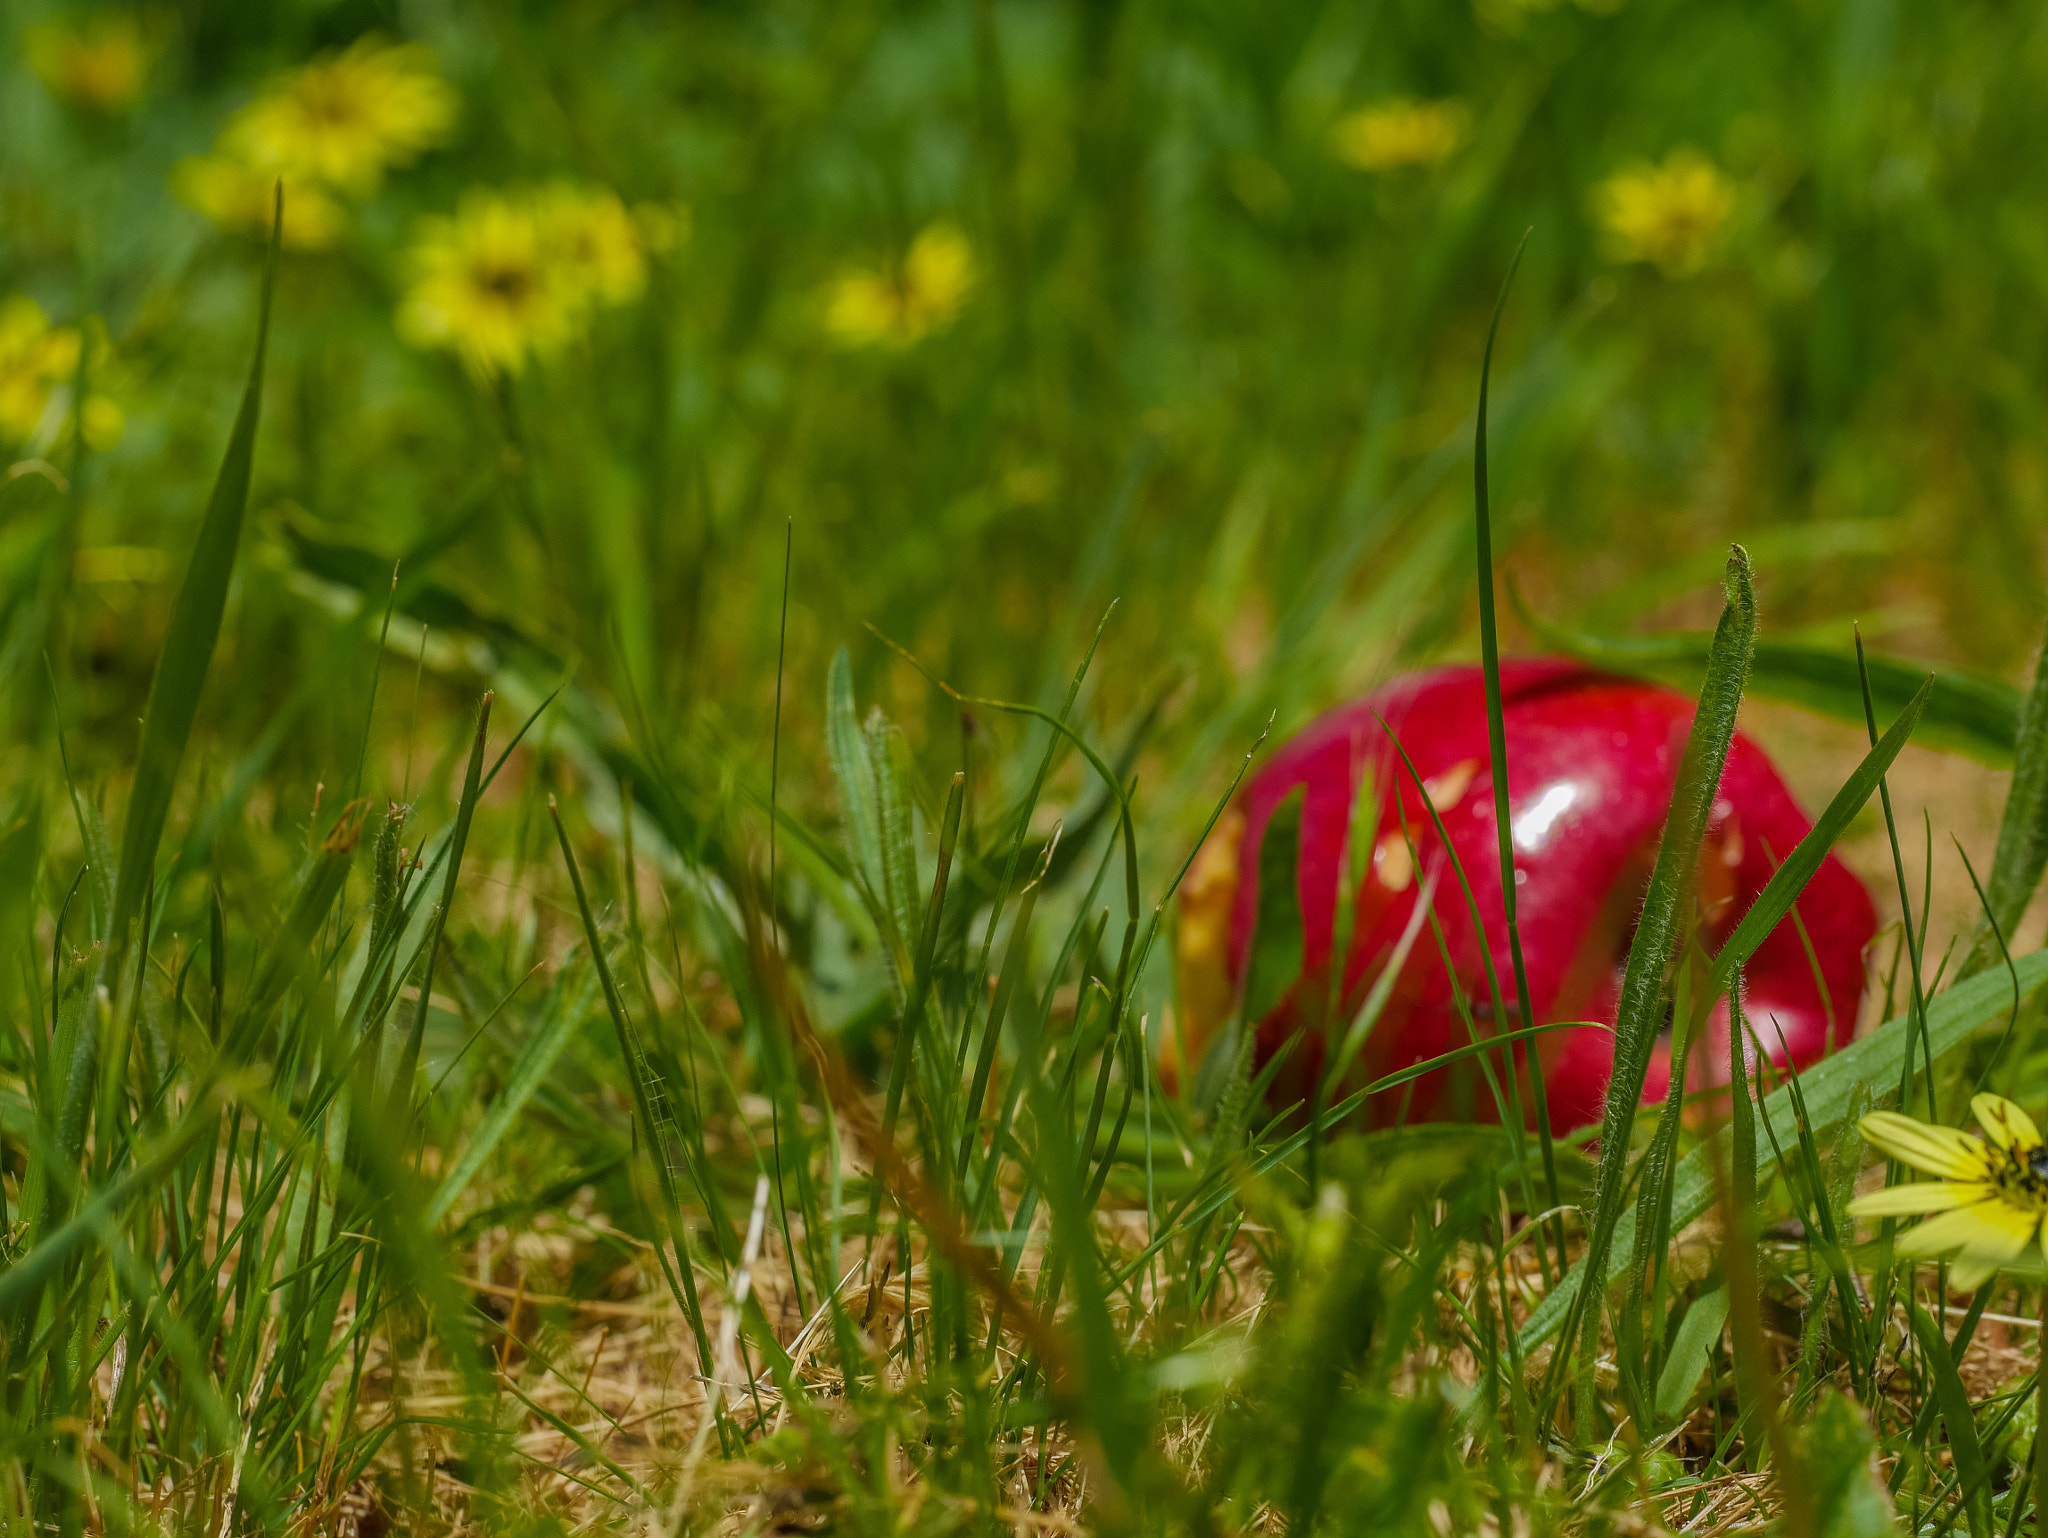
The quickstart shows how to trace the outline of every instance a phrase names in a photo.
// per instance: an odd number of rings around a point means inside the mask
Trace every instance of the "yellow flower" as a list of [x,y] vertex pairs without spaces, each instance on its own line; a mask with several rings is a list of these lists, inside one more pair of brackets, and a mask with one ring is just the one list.
[[[182,159],[173,170],[172,185],[180,200],[224,228],[267,240],[271,230],[277,177],[220,155]],[[282,243],[300,251],[332,247],[347,220],[342,206],[317,184],[286,178]]]
[[844,273],[830,285],[825,296],[825,325],[841,346],[903,349],[952,324],[977,279],[973,251],[964,233],[948,221],[928,225],[912,242],[897,274],[890,276],[859,268]]
[[1977,1094],[1970,1107],[1986,1138],[1889,1112],[1872,1113],[1860,1122],[1864,1137],[1883,1153],[1939,1180],[1878,1189],[1852,1201],[1847,1211],[1864,1219],[1936,1214],[1899,1237],[1895,1253],[1910,1260],[1955,1256],[1951,1277],[1958,1290],[1971,1290],[2020,1257],[2029,1246],[2040,1245],[2048,1255],[2048,1234],[2042,1231],[2048,1212],[2048,1151],[2034,1122],[2018,1105],[1993,1094]]
[[1436,164],[1447,158],[1463,144],[1469,131],[1469,114],[1463,103],[1453,100],[1421,101],[1394,99],[1355,111],[1338,120],[1333,133],[1335,151],[1339,158],[1358,169],[1374,172]]
[[129,109],[141,96],[155,49],[137,18],[130,13],[108,12],[82,24],[51,22],[29,28],[24,40],[29,62],[52,93],[71,105],[111,114]]
[[638,296],[646,285],[647,263],[641,230],[616,194],[604,189],[588,190],[559,182],[542,190],[536,200],[536,215],[548,261],[558,269],[561,279],[578,298],[604,304],[621,304]]
[[1623,169],[1593,190],[1593,210],[1615,253],[1623,260],[1654,262],[1669,276],[1684,276],[1702,269],[1714,253],[1734,205],[1734,186],[1720,170],[1696,151],[1681,148],[1672,152],[1661,166],[1641,164]]
[[[0,441],[20,442],[44,433],[53,435],[70,398],[69,387],[76,377],[83,341],[77,327],[52,327],[37,302],[19,293],[0,301]],[[121,435],[125,421],[119,407],[104,395],[90,394],[82,417],[87,444],[96,449],[111,448]],[[105,350],[103,333],[95,330],[92,362],[96,365]],[[59,420],[50,420],[53,403]]]
[[274,80],[258,99],[234,114],[223,132],[219,147],[229,158],[266,175],[317,181],[354,196],[374,191],[387,168],[407,163],[445,136],[457,113],[454,93],[435,71],[430,53],[418,45],[392,45],[365,37],[343,51],[324,54],[298,70]]
[[426,220],[409,256],[415,277],[397,312],[400,334],[417,346],[453,350],[478,377],[518,373],[529,359],[554,352],[574,335],[584,298],[546,248],[543,223],[530,200],[475,190],[464,197],[454,217]]

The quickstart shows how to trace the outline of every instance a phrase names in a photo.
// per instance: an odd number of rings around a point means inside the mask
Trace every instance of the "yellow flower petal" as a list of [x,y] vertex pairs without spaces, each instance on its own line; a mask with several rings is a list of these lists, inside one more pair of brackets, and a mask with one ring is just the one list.
[[1970,1109],[1990,1141],[2000,1148],[2026,1151],[2041,1147],[2042,1138],[2034,1122],[2019,1105],[1996,1094],[1982,1093],[1973,1096]]
[[1974,1292],[1999,1271],[2013,1257],[1963,1256],[1956,1259],[1952,1265],[1949,1277],[1951,1289],[1962,1292]]
[[1847,1212],[1852,1216],[1865,1219],[1921,1215],[1948,1210],[1983,1200],[1991,1194],[1988,1186],[1972,1182],[1921,1182],[1872,1191],[1849,1202]]
[[1975,1266],[1989,1263],[1993,1269],[2010,1261],[2035,1237],[2036,1218],[1994,1199],[1936,1215],[1899,1237],[1895,1253],[1901,1258],[1931,1260],[1952,1255]]
[[1923,1123],[1895,1112],[1876,1112],[1862,1118],[1859,1126],[1865,1139],[1882,1152],[1925,1173],[1949,1178],[1970,1179],[1982,1177],[1988,1170],[1984,1145],[1978,1138],[1953,1128]]

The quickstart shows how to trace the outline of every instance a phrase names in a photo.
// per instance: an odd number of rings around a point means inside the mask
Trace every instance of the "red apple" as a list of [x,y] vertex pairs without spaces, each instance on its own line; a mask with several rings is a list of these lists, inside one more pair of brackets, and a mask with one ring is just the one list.
[[[1391,956],[1431,875],[1450,968],[1425,924],[1348,1082],[1358,1084],[1464,1045],[1452,974],[1483,1031],[1493,1024],[1482,956],[1490,953],[1510,1016],[1517,1008],[1504,919],[1482,670],[1448,666],[1406,677],[1320,718],[1277,751],[1245,785],[1200,856],[1182,893],[1178,952],[1180,1041],[1167,1049],[1191,1065],[1238,1004],[1257,910],[1259,849],[1268,819],[1290,790],[1304,788],[1296,879],[1303,927],[1304,971],[1289,993],[1255,1025],[1261,1063],[1299,1030],[1305,1037],[1283,1071],[1287,1093],[1302,1092]],[[1531,996],[1539,1021],[1614,1021],[1623,962],[1651,870],[1694,705],[1680,693],[1556,659],[1504,663],[1502,685],[1519,918]],[[1877,917],[1864,885],[1830,854],[1795,904],[1806,940],[1788,917],[1763,941],[1744,971],[1744,1011],[1774,1058],[1805,1066],[1852,1036]],[[1730,751],[1699,860],[1700,940],[1711,955],[1810,826],[1761,748],[1738,732]],[[1561,1131],[1598,1121],[1611,1068],[1612,1034],[1592,1026],[1539,1037],[1552,1127]],[[1349,827],[1364,775],[1371,776],[1379,809],[1334,1020],[1329,975]],[[1382,1098],[1367,1113],[1378,1122],[1495,1115],[1479,1077],[1442,1069]],[[1398,736],[1430,794],[1477,901],[1485,937],[1477,935],[1426,808],[1379,722]],[[1724,999],[1709,1022],[1707,1062],[1726,1065],[1729,1017]],[[1661,1101],[1670,1082],[1670,1045],[1660,1042],[1645,1085],[1645,1100]]]

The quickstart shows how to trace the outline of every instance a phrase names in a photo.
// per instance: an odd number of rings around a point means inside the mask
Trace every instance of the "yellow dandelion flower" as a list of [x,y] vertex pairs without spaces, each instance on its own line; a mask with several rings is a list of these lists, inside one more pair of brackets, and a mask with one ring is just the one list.
[[1670,276],[1684,276],[1701,270],[1714,255],[1734,206],[1734,186],[1725,174],[1695,150],[1674,150],[1659,167],[1642,163],[1622,170],[1593,190],[1593,211],[1615,254],[1622,260],[1652,262]]
[[1847,1211],[1861,1219],[1932,1215],[1899,1237],[1895,1251],[1901,1258],[1927,1260],[1953,1256],[1952,1282],[1959,1290],[1973,1290],[1998,1270],[2014,1263],[2031,1246],[2048,1247],[2042,1221],[2048,1217],[2048,1151],[2034,1122],[2019,1106],[1994,1094],[1976,1094],[1970,1106],[1985,1135],[1981,1138],[1954,1128],[1923,1123],[1894,1112],[1874,1112],[1859,1123],[1865,1139],[1884,1154],[1938,1179],[1875,1190],[1852,1201]]
[[546,247],[544,227],[530,200],[474,190],[463,198],[455,217],[426,220],[409,256],[415,277],[397,312],[400,334],[416,346],[453,351],[479,377],[518,373],[528,361],[556,351],[574,335],[583,300]]
[[[222,155],[183,159],[173,168],[172,187],[181,201],[225,229],[266,240],[271,232],[277,177]],[[347,221],[343,207],[318,184],[287,178],[285,182],[282,242],[288,248],[311,251],[330,248],[338,238]]]
[[135,15],[110,11],[80,25],[54,21],[29,28],[24,39],[26,54],[36,73],[52,93],[72,106],[107,113],[123,112],[140,99],[156,49]]
[[905,259],[903,274],[903,297],[905,325],[920,336],[948,326],[961,309],[976,277],[972,247],[958,226],[944,221],[929,226],[914,239]]
[[[68,404],[84,341],[79,327],[53,327],[36,301],[19,293],[0,301],[0,441],[21,442],[45,433],[54,436]],[[89,394],[82,416],[86,443],[96,450],[110,448],[119,440],[126,421],[118,405],[102,394]],[[104,334],[95,323],[90,364],[95,368],[106,350]]]
[[863,269],[848,270],[831,284],[825,295],[825,325],[841,346],[903,349],[950,325],[964,305],[977,277],[973,250],[964,233],[951,222],[939,221],[921,230],[905,254],[897,274],[890,276]]
[[322,55],[300,69],[274,80],[258,99],[234,114],[223,132],[219,147],[224,154],[258,172],[320,182],[354,196],[374,191],[387,168],[407,163],[444,138],[456,118],[456,95],[435,70],[430,52],[419,45],[391,45],[372,37],[360,39],[345,50]]
[[542,190],[536,200],[535,210],[547,259],[556,267],[563,282],[578,298],[608,305],[629,302],[644,290],[647,273],[646,253],[640,228],[617,195],[605,189],[593,190],[556,183]]
[[1376,172],[1441,163],[1463,145],[1469,133],[1470,119],[1466,105],[1456,100],[1417,101],[1403,98],[1386,101],[1354,111],[1340,119],[1332,132],[1337,157],[1357,169]]
[[68,377],[76,369],[79,340],[76,332],[52,329],[39,305],[27,296],[13,295],[0,302],[0,436],[13,441],[30,437],[42,423],[53,386]]
[[825,319],[826,328],[842,346],[853,347],[908,345],[901,339],[901,301],[896,287],[883,277],[867,272],[849,272],[836,279],[826,294]]

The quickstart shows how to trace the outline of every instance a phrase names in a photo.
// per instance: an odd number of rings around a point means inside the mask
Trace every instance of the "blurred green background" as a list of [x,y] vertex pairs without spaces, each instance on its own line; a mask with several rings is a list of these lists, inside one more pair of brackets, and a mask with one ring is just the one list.
[[[51,668],[83,779],[126,766],[149,668],[248,360],[262,250],[233,161],[264,187],[260,110],[303,88],[302,69],[391,46],[451,107],[359,176],[287,170],[292,204],[329,224],[284,253],[251,527],[203,725],[244,744],[293,707],[268,770],[277,825],[303,827],[312,786],[346,772],[367,709],[372,638],[394,560],[408,558],[391,649],[410,663],[425,619],[428,720],[520,666],[537,694],[566,669],[630,736],[665,745],[711,801],[766,783],[785,531],[793,530],[784,792],[803,810],[830,811],[818,723],[829,656],[848,643],[861,696],[886,703],[934,781],[962,758],[959,714],[862,628],[893,636],[969,692],[1054,702],[1105,606],[1119,601],[1083,708],[1113,743],[1156,710],[1139,772],[1153,813],[1190,826],[1272,711],[1285,727],[1401,665],[1471,648],[1470,421],[1486,318],[1518,239],[1530,232],[1495,368],[1494,480],[1504,561],[1538,610],[1598,630],[1710,623],[1725,541],[1753,544],[1771,633],[1846,638],[1851,615],[1885,648],[2019,678],[2043,613],[2043,285],[2048,282],[2048,26],[2035,6],[1478,0],[1476,4],[955,3],[201,5],[134,9],[9,5],[0,75],[0,393],[4,458],[49,460],[64,517],[37,523],[19,485],[1,539],[9,739],[48,742]],[[514,211],[565,185],[612,210],[629,272],[511,366],[478,366],[399,323],[440,240],[494,192]],[[81,453],[62,405],[81,384],[96,400]],[[385,753],[407,752],[407,718],[391,708]]]

